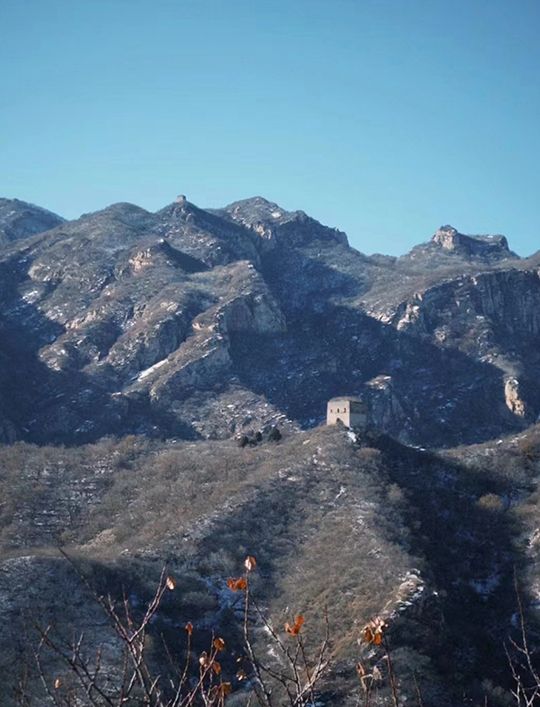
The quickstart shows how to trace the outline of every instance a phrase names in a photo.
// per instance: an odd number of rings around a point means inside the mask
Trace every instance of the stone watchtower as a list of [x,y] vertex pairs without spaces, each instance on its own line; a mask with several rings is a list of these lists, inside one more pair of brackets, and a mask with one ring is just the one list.
[[337,397],[331,399],[327,405],[327,425],[334,425],[340,422],[348,428],[359,428],[367,426],[368,412],[366,403],[359,398],[349,397]]

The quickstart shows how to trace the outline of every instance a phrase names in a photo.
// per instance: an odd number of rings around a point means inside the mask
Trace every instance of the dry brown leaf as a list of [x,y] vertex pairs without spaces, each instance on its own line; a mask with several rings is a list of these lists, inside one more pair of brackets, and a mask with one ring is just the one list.
[[222,682],[219,687],[221,696],[224,697],[228,695],[232,692],[232,686],[230,682]]
[[298,635],[304,623],[304,619],[303,615],[296,616],[294,624],[292,626],[287,622],[285,625],[285,631],[289,634],[294,636]]
[[239,591],[244,591],[247,587],[247,580],[243,577],[238,578],[229,578],[227,581],[227,587],[234,592]]
[[382,645],[384,633],[387,627],[386,622],[380,617],[376,617],[367,623],[362,630],[363,639],[366,643],[376,645]]
[[218,637],[213,640],[213,646],[215,650],[219,652],[224,650],[225,648],[225,640],[220,637]]

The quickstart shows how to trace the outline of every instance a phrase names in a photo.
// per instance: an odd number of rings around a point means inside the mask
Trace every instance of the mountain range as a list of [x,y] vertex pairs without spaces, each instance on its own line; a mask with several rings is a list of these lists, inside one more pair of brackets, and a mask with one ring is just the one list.
[[345,233],[322,225],[301,211],[288,212],[258,196],[219,209],[201,210],[182,197],[154,214],[124,202],[69,222],[24,202],[3,200],[0,206],[1,231],[9,236],[0,253],[0,399],[2,439],[73,444],[93,441],[106,434],[144,433],[169,438],[194,439],[224,438],[277,423],[292,429],[305,429],[322,422],[327,399],[336,395],[360,395],[369,403],[373,425],[407,443],[434,446],[481,441],[531,424],[540,412],[539,363],[536,343],[540,328],[539,254],[519,259],[502,236],[466,236],[449,226],[440,227],[432,238],[402,257],[366,256],[349,246]]
[[[446,224],[404,256],[364,255],[349,245],[346,233],[257,196],[217,209],[202,209],[181,196],[155,214],[123,202],[70,221],[20,200],[0,199],[0,671],[4,679],[0,705],[41,706],[43,680],[32,671],[31,626],[47,625],[63,639],[82,631],[92,651],[105,644],[114,679],[115,643],[88,590],[131,598],[137,608],[149,597],[164,563],[179,581],[154,626],[154,660],[165,671],[157,637],[175,637],[188,620],[203,643],[218,632],[234,645],[235,612],[225,579],[238,573],[246,554],[258,557],[254,590],[277,627],[296,610],[306,615],[306,639],[319,640],[327,615],[332,632],[332,667],[317,696],[317,705],[357,705],[360,694],[355,664],[361,652],[361,627],[376,614],[388,621],[390,649],[404,699],[425,705],[511,705],[513,678],[505,651],[518,639],[517,585],[535,661],[539,650],[540,567],[537,556],[540,521],[540,252],[519,258],[503,235],[467,235]],[[359,396],[367,407],[367,428],[355,431],[324,425],[327,401],[334,396]],[[23,665],[27,675],[26,702],[14,700]],[[373,698],[373,705],[393,704],[387,682]],[[230,705],[246,704],[245,686],[235,683]],[[43,664],[52,677],[62,672],[53,654]],[[75,561],[58,554],[58,545]]]

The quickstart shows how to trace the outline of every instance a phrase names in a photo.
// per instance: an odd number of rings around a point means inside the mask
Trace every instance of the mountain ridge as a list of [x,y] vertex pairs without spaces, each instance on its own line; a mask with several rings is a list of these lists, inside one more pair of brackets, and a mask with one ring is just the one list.
[[[145,432],[166,436],[224,437],[281,421],[288,427],[308,427],[323,418],[326,399],[338,394],[358,394],[367,397],[373,424],[405,441],[437,445],[459,441],[468,427],[466,409],[495,410],[488,425],[485,421],[465,438],[472,442],[520,427],[540,413],[540,392],[535,381],[540,365],[532,351],[538,332],[536,309],[540,296],[534,260],[518,259],[503,239],[464,236],[450,226],[438,230],[431,241],[394,260],[367,256],[350,247],[345,233],[322,225],[301,211],[289,212],[259,196],[215,210],[203,210],[182,197],[154,213],[129,203],[118,203],[10,244],[0,251],[0,269],[3,273],[1,326],[6,342],[5,384],[0,386],[0,401],[19,385],[18,404],[12,414],[3,413],[4,439],[22,438],[38,441],[90,441],[108,433]],[[38,387],[38,404],[33,403],[28,378]],[[468,303],[456,313],[455,299]]]
[[17,199],[0,198],[0,246],[46,231],[62,223],[65,219],[42,207]]

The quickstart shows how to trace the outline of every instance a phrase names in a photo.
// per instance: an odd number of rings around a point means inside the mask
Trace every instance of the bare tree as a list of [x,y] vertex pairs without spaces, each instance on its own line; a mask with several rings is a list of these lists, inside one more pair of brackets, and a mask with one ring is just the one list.
[[[63,552],[65,558],[71,563],[109,620],[120,649],[112,671],[101,645],[91,655],[87,649],[83,631],[69,641],[56,636],[52,626],[35,625],[37,642],[32,651],[43,698],[36,704],[29,688],[29,671],[24,667],[16,691],[16,704],[22,707],[49,704],[59,707],[119,707],[144,705],[150,707],[187,707],[193,705],[220,707],[233,690],[244,692],[248,704],[275,707],[288,703],[292,707],[314,705],[317,687],[328,669],[328,620],[325,614],[326,635],[313,655],[307,650],[301,633],[305,618],[300,614],[280,632],[276,629],[253,599],[250,584],[251,575],[256,566],[256,559],[249,555],[244,562],[244,575],[226,581],[230,590],[239,594],[241,615],[242,656],[238,660],[234,675],[225,680],[221,661],[227,650],[225,640],[213,634],[208,649],[196,655],[191,641],[195,630],[189,621],[185,626],[184,657],[181,664],[173,656],[177,649],[164,643],[163,648],[170,669],[157,671],[148,655],[148,638],[152,622],[158,613],[166,592],[177,590],[174,578],[163,568],[156,590],[142,613],[136,616],[125,593],[120,602],[98,593],[75,562]],[[272,645],[274,660],[260,659],[253,631],[263,631]],[[46,658],[52,656],[62,669],[52,676]]]
[[517,577],[517,573],[514,567],[514,586],[517,603],[519,627],[519,642],[509,637],[505,649],[513,680],[514,686],[511,691],[517,707],[532,707],[540,702],[540,676],[535,666],[528,636],[523,603]]

